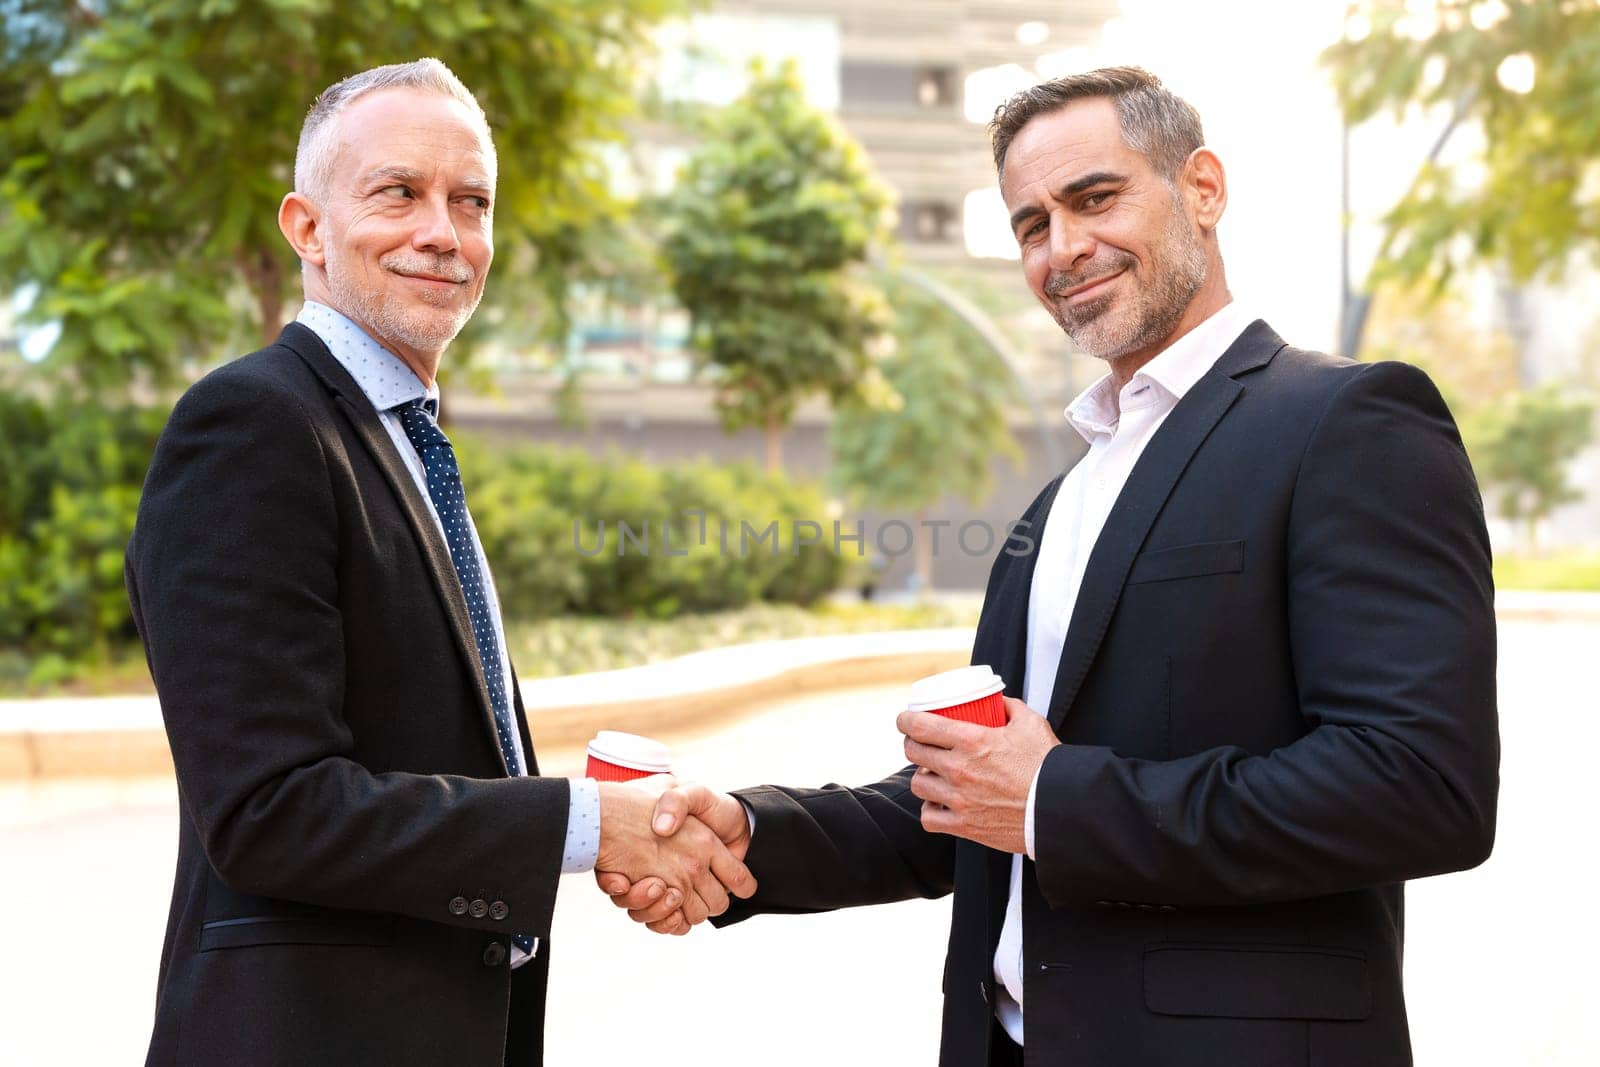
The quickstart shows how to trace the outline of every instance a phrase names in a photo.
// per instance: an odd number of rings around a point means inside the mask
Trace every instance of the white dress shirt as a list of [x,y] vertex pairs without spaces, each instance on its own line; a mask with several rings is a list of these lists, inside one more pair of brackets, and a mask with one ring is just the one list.
[[[1090,555],[1112,509],[1139,457],[1171,411],[1253,320],[1231,301],[1144,365],[1119,392],[1107,374],[1074,399],[1065,411],[1066,420],[1088,441],[1089,451],[1063,480],[1049,511],[1029,589],[1024,702],[1040,715],[1047,714],[1066,635]],[[1020,856],[1013,860],[1006,914],[992,966],[997,980],[995,1013],[1005,1030],[1020,1046],[1024,1036],[1022,911],[1021,906],[1022,860]],[[1026,806],[1024,834],[1028,856],[1035,859],[1034,820],[1037,773]]]
[[[296,320],[317,334],[366,395],[405,464],[442,537],[446,535],[428,490],[425,466],[405,430],[396,408],[418,398],[439,399],[438,383],[426,387],[403,361],[379,344],[350,319],[326,305],[308,300]],[[600,809],[598,785],[592,778],[574,778],[570,780],[570,801],[561,873],[583,873],[594,868],[599,848]],[[467,519],[499,652],[499,669],[507,695],[516,692],[506,647],[498,598],[481,542],[469,512]],[[520,766],[528,767],[519,734],[513,732],[512,741]],[[513,968],[530,957],[514,944],[511,950]]]

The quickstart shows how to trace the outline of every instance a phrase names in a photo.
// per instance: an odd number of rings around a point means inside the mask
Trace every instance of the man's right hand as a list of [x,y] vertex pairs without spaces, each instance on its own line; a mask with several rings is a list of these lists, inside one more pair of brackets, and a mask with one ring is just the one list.
[[683,933],[712,915],[721,914],[729,906],[729,894],[746,899],[756,891],[756,881],[741,861],[748,844],[748,824],[744,819],[742,806],[735,800],[743,826],[734,831],[724,816],[718,826],[709,825],[694,809],[700,798],[694,793],[668,802],[665,798],[679,790],[670,789],[657,800],[653,791],[638,784],[604,782],[600,784],[601,816],[601,842],[595,869],[597,881],[618,903],[659,933]]
[[[714,834],[733,860],[742,861],[749,847],[751,829],[749,817],[742,803],[729,794],[716,792],[699,783],[667,788],[656,800],[651,823],[655,835],[670,839],[685,829],[691,832],[697,825]],[[596,867],[596,881],[617,906],[627,909],[631,918],[658,933],[683,935],[707,916],[678,905],[670,891],[652,896],[653,880],[628,877],[627,873],[606,866],[603,857]],[[755,890],[755,881],[740,861],[739,867],[748,879],[747,886],[727,886],[737,897],[748,898]],[[727,906],[726,896],[721,897],[722,907],[707,914],[720,914]]]

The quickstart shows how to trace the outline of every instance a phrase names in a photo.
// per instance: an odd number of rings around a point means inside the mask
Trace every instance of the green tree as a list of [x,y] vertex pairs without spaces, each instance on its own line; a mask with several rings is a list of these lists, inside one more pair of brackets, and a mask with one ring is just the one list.
[[[1436,25],[1421,26],[1413,4],[1401,0],[1370,0],[1353,6],[1371,29],[1361,40],[1345,40],[1325,53],[1348,121],[1358,123],[1386,109],[1401,115],[1411,105],[1447,107],[1456,121],[1477,125],[1483,132],[1482,175],[1471,180],[1435,160],[1424,165],[1406,196],[1384,219],[1385,235],[1372,280],[1425,281],[1440,289],[1465,265],[1488,263],[1505,265],[1517,281],[1559,276],[1575,250],[1600,259],[1600,185],[1593,181],[1593,161],[1600,156],[1600,5],[1562,0],[1438,0]],[[1532,71],[1532,85],[1525,93],[1511,76],[1504,85],[1499,72],[1510,56],[1508,73]]]
[[277,204],[292,183],[292,161],[301,120],[315,93],[340,78],[370,66],[436,54],[476,92],[495,129],[501,169],[497,213],[499,275],[478,318],[500,336],[513,335],[518,312],[532,307],[548,318],[565,281],[585,259],[588,233],[615,214],[595,146],[619,134],[633,108],[638,56],[653,22],[684,10],[687,0],[491,0],[462,6],[409,0],[107,0],[95,3],[0,0],[0,292],[22,288],[37,294],[23,320],[60,323],[62,332],[49,358],[79,385],[103,391],[146,377],[166,381],[219,348],[275,337],[298,281],[296,261],[275,227]]
[[1567,398],[1559,387],[1549,386],[1511,395],[1497,406],[1482,413],[1468,429],[1471,454],[1479,476],[1495,498],[1495,511],[1510,522],[1523,522],[1527,547],[1535,549],[1537,526],[1560,505],[1581,499],[1584,493],[1567,480],[1567,465],[1593,438],[1594,407],[1587,400]]
[[887,242],[891,195],[875,176],[862,150],[835,122],[806,102],[797,69],[790,63],[775,73],[754,66],[749,90],[736,102],[704,117],[700,143],[676,186],[660,205],[663,256],[677,298],[693,318],[693,344],[717,372],[717,407],[726,430],[758,426],[766,433],[766,465],[770,471],[781,466],[780,434],[800,401],[820,393],[840,401],[872,382],[870,349],[886,327],[887,313],[881,295],[861,270],[872,252]]
[[904,282],[890,282],[885,289],[895,310],[893,352],[879,364],[893,395],[885,405],[858,401],[841,406],[829,433],[836,478],[874,509],[915,512],[916,520],[915,568],[922,590],[932,589],[932,553],[925,520],[928,508],[945,495],[958,495],[977,505],[990,491],[992,459],[998,455],[1017,460],[1021,454],[1006,422],[1005,405],[1015,397],[1013,378],[984,340],[954,313],[926,291]]

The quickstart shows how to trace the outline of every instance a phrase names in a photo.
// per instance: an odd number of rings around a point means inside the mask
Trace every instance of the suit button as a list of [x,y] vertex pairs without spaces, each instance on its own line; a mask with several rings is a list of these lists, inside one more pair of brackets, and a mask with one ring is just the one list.
[[472,918],[477,919],[482,919],[488,914],[488,903],[480,898],[472,900],[469,906],[469,913]]
[[506,961],[507,951],[504,945],[497,941],[492,941],[485,947],[482,957],[483,964],[488,967],[498,967]]
[[467,913],[469,906],[468,901],[462,896],[457,896],[450,901],[448,906],[449,910],[452,915],[460,916]]
[[497,900],[489,905],[489,909],[488,914],[491,919],[497,921],[505,920],[509,913],[509,908],[503,901]]

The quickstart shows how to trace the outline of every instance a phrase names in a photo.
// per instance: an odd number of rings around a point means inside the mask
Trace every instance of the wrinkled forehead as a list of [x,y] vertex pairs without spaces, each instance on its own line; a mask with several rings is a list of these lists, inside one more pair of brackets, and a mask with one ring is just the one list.
[[359,180],[363,174],[388,168],[446,177],[452,181],[493,186],[497,175],[497,159],[489,131],[478,115],[458,100],[443,94],[407,89],[391,89],[375,92],[351,103],[337,116],[335,176],[343,180]]
[[1076,101],[1033,118],[1016,133],[1006,152],[1000,188],[1005,203],[1014,207],[1027,200],[1067,185],[1084,176],[1097,173],[1141,174],[1150,170],[1149,160],[1126,143],[1114,104],[1104,97]]

